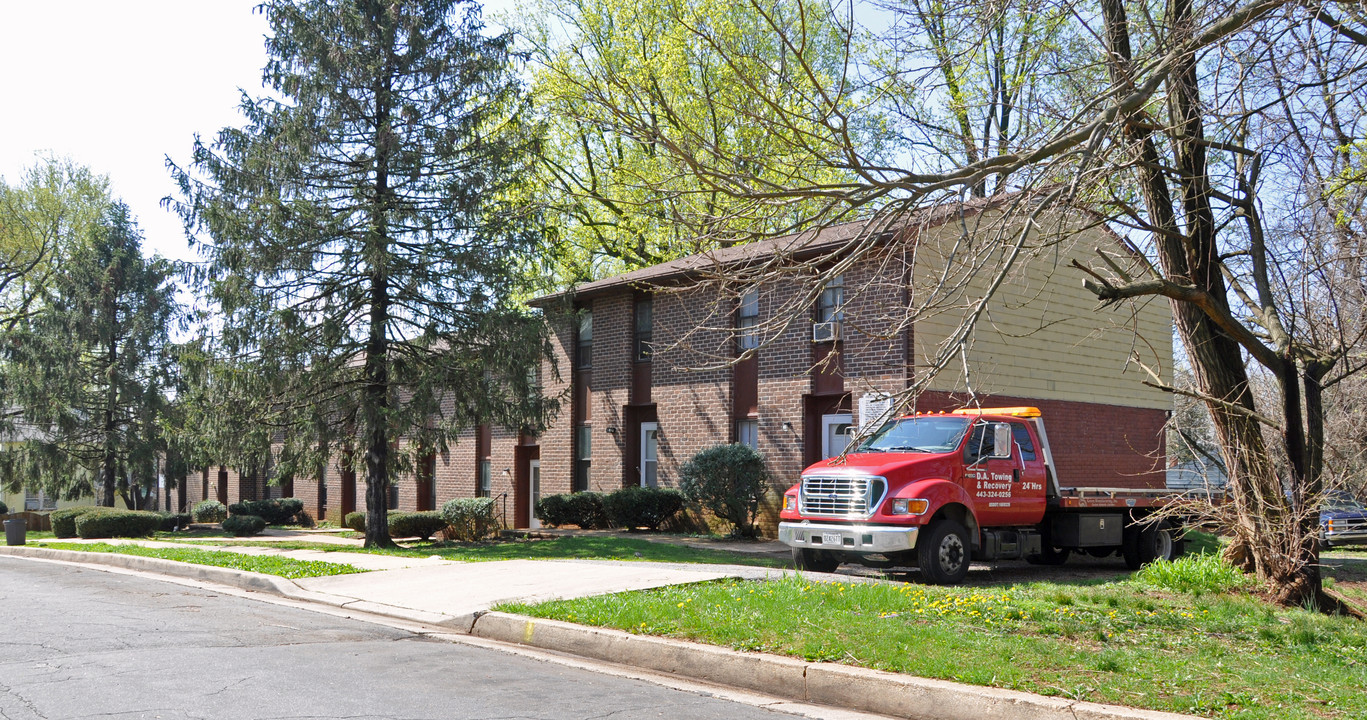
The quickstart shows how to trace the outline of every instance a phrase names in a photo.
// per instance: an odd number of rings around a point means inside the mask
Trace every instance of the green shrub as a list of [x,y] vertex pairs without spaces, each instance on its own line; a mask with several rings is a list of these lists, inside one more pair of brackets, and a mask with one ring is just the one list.
[[609,527],[609,519],[603,505],[603,495],[595,492],[579,492],[545,496],[536,504],[536,516],[549,526],[576,525],[585,529],[601,529]]
[[144,537],[153,533],[161,524],[162,518],[155,512],[125,510],[110,508],[99,508],[93,511],[82,514],[76,518],[75,525],[76,535],[84,539],[124,537]]
[[181,513],[159,512],[158,516],[162,519],[157,529],[165,532],[169,532],[186,529],[192,523],[192,515],[189,513]]
[[421,512],[391,512],[388,517],[389,532],[392,537],[418,537],[423,540],[429,540],[433,535],[447,527],[448,523],[438,511],[423,511]]
[[558,526],[570,524],[569,515],[569,494],[555,494],[541,497],[535,504],[534,511],[537,518],[541,520],[543,524],[550,526]]
[[684,502],[683,495],[677,490],[662,488],[636,487],[628,487],[602,496],[602,506],[611,527],[625,527],[629,528],[644,527],[655,530],[683,508]]
[[270,525],[282,525],[291,523],[295,518],[297,514],[303,511],[303,501],[294,498],[272,499],[244,501],[230,505],[227,509],[230,515],[254,515],[260,517]]
[[317,523],[311,514],[306,511],[302,510],[296,514],[295,521],[300,527],[310,529],[316,527]]
[[584,529],[603,529],[609,527],[608,518],[603,508],[603,494],[594,492],[570,493],[568,500],[568,511],[570,515],[570,522]]
[[195,505],[192,509],[192,515],[195,522],[206,523],[222,522],[227,516],[227,508],[221,503],[215,500],[205,500]]
[[763,457],[754,449],[742,443],[715,446],[701,451],[680,468],[680,488],[687,499],[700,505],[733,525],[735,535],[752,536],[756,533],[753,524],[761,502],[768,488],[768,475]]
[[9,509],[7,505],[2,501],[0,501],[0,515],[7,514],[9,513]]
[[49,515],[49,519],[53,533],[58,538],[71,538],[78,537],[75,524],[78,517],[82,515],[102,508],[91,506],[82,506],[63,509],[54,511]]
[[1220,553],[1187,554],[1173,561],[1149,563],[1135,573],[1135,579],[1140,583],[1164,590],[1200,595],[1205,593],[1218,594],[1241,589],[1253,583],[1252,579],[1223,559]]
[[451,528],[449,532],[454,539],[465,541],[478,541],[499,529],[499,522],[494,513],[494,501],[490,498],[455,498],[443,504],[440,515]]
[[344,526],[356,532],[365,532],[366,512],[353,512],[345,515],[343,522]]
[[233,514],[222,522],[222,529],[238,537],[257,535],[268,525],[265,519],[256,515],[244,514]]

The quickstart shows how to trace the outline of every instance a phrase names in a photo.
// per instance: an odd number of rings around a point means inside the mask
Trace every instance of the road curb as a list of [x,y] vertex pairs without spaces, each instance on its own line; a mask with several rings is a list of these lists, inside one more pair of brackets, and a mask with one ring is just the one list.
[[83,564],[97,564],[190,579],[438,626],[479,638],[542,649],[758,692],[788,700],[918,720],[1198,720],[1193,716],[1054,698],[1018,691],[962,684],[830,663],[814,663],[771,654],[742,652],[696,643],[497,612],[488,612],[452,617],[305,590],[293,582],[275,576],[147,557],[20,546],[0,546],[0,554]]
[[276,576],[204,565],[198,565],[166,559],[102,552],[61,550],[24,546],[0,546],[0,554],[83,564],[99,564],[226,585],[244,590],[270,593],[301,600],[326,601],[319,594],[306,591],[290,581]]
[[490,611],[476,618],[471,634],[481,638],[534,647],[761,692],[790,700],[918,720],[1192,720],[1193,716],[1054,698],[1018,691],[961,684],[830,663],[811,663],[781,656],[742,652],[694,643]]

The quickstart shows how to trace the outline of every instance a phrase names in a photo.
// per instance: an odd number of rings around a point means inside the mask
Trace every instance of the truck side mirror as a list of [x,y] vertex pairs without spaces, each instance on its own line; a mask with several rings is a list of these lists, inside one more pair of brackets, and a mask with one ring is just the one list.
[[994,423],[992,428],[994,441],[994,458],[1011,458],[1014,441],[1011,426],[1007,423]]

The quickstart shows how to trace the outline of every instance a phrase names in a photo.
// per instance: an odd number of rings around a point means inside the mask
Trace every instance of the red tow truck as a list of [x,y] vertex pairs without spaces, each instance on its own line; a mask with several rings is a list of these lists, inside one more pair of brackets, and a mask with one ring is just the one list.
[[955,584],[965,579],[971,561],[1023,559],[1036,564],[1059,565],[1075,552],[1101,557],[1119,553],[1132,569],[1158,559],[1173,559],[1184,552],[1180,524],[1173,520],[1145,521],[1175,495],[1172,490],[1060,486],[1040,411],[1032,407],[962,409],[948,413],[918,414],[892,419],[846,455],[818,462],[803,471],[800,481],[785,493],[778,538],[791,547],[797,568],[830,573],[845,561],[876,567],[918,567],[928,583]]

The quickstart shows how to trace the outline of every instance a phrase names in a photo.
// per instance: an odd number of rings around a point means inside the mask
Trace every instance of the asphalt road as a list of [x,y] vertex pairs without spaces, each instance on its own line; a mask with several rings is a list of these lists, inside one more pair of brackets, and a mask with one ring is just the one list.
[[795,716],[691,692],[472,646],[436,640],[406,631],[134,576],[0,557],[0,720],[75,718],[133,718],[202,719],[271,718],[495,719],[686,718],[693,720],[789,719]]

